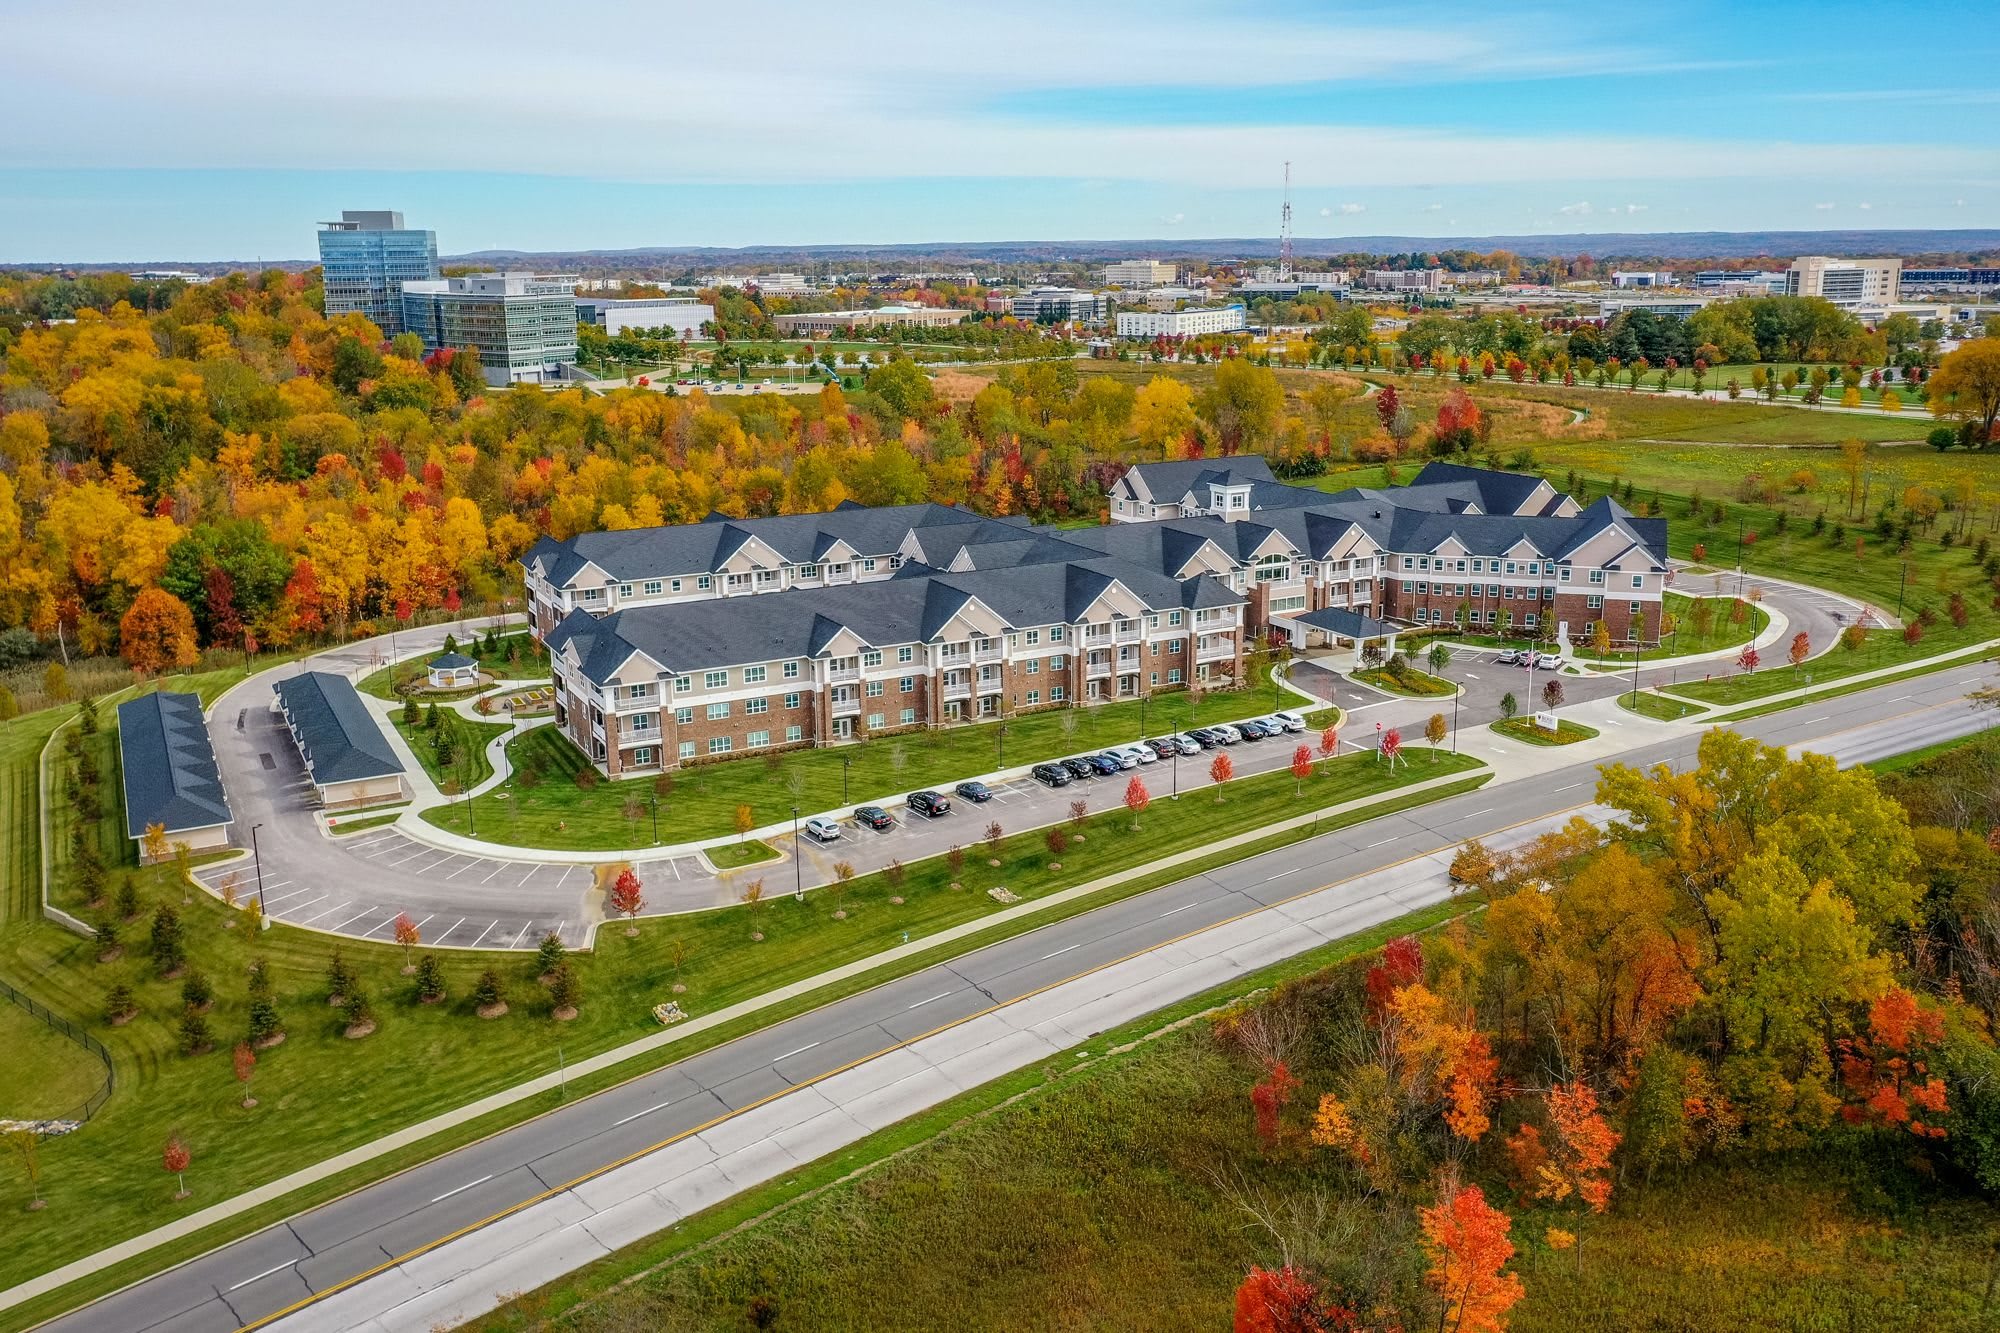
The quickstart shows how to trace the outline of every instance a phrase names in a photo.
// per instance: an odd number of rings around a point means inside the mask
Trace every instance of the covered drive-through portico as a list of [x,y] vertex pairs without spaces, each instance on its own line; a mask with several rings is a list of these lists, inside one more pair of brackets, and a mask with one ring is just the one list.
[[1369,642],[1380,641],[1385,658],[1393,654],[1399,627],[1345,608],[1325,608],[1290,616],[1273,623],[1286,626],[1292,649],[1298,653],[1312,648],[1351,649],[1353,657],[1347,669],[1359,669],[1361,649]]

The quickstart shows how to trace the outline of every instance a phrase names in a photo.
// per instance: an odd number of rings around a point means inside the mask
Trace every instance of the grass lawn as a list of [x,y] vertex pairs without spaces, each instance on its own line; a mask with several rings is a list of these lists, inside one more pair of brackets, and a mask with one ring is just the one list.
[[389,813],[370,815],[355,819],[336,819],[329,821],[329,831],[335,836],[342,836],[393,823],[400,817],[401,811],[397,810]]
[[[1761,607],[1733,597],[1710,597],[1694,598],[1678,593],[1666,593],[1665,613],[1673,616],[1676,629],[1660,646],[1642,649],[1637,656],[1641,662],[1737,648],[1754,640],[1770,624],[1770,614]],[[1584,642],[1578,642],[1576,655],[1580,665],[1600,665],[1606,671],[1628,670],[1634,657],[1629,650],[1621,654],[1616,647],[1601,658]],[[1707,624],[1706,631],[1701,628],[1705,616]]]
[[[1268,1152],[1256,1139],[1245,1093],[1257,1073],[1203,1021],[1167,1026],[1193,1007],[1177,1006],[872,1136],[846,1152],[686,1221],[468,1326],[491,1333],[533,1329],[604,1333],[640,1328],[676,1333],[749,1326],[744,1312],[760,1300],[779,1314],[778,1327],[882,1330],[1062,1328],[1203,1330],[1229,1327],[1234,1289],[1250,1265],[1278,1262],[1269,1234],[1246,1220],[1219,1176],[1295,1223],[1342,1202],[1336,1179],[1310,1147]],[[1609,1212],[1584,1223],[1582,1252],[1552,1250],[1545,1229],[1576,1224],[1573,1212],[1517,1207],[1503,1181],[1482,1178],[1488,1196],[1515,1212],[1511,1235],[1526,1296],[1508,1317],[1515,1333],[1573,1333],[1587,1329],[1984,1330],[2000,1219],[1992,1206],[1879,1161],[1798,1155],[1703,1164],[1656,1180],[1621,1179]],[[1413,1291],[1420,1266],[1414,1235],[1386,1237],[1386,1261],[1407,1262]],[[1307,1118],[1314,1090],[1311,1070],[1290,1116]],[[1248,990],[1250,979],[1201,999],[1211,1007]],[[1339,944],[1314,956],[1322,967],[1337,961]]]
[[[528,957],[443,955],[452,998],[445,1006],[418,1006],[398,948],[378,945],[343,945],[380,1017],[380,1030],[362,1042],[346,1041],[339,1015],[325,1005],[326,938],[277,925],[253,942],[235,914],[203,895],[186,902],[164,867],[136,871],[147,909],[123,930],[132,947],[114,964],[97,964],[95,944],[36,920],[0,931],[0,974],[34,979],[37,999],[95,1031],[113,1052],[119,1092],[85,1131],[43,1144],[50,1209],[16,1226],[22,1243],[0,1251],[0,1287],[163,1221],[178,1207],[197,1208],[442,1110],[548,1071],[558,1039],[572,1061],[657,1030],[647,1010],[681,981],[691,1011],[709,1012],[820,971],[956,924],[1006,914],[983,890],[1003,883],[1024,900],[1319,806],[1382,793],[1442,774],[1475,772],[1478,761],[1455,757],[1391,772],[1357,754],[1324,766],[1300,800],[1289,772],[1246,779],[1225,788],[1225,800],[1156,801],[1135,833],[1122,807],[1092,818],[1055,872],[1039,833],[1003,839],[996,869],[981,855],[967,857],[956,891],[943,857],[911,865],[895,886],[879,875],[859,878],[843,893],[816,891],[803,904],[777,894],[753,911],[735,908],[641,923],[637,939],[606,931],[596,952],[576,957],[585,997],[579,1019],[554,1025]],[[214,1053],[180,1055],[180,981],[157,978],[142,948],[152,908],[165,903],[181,913],[190,962],[215,984]],[[248,1001],[241,978],[253,950],[270,961],[288,1041],[263,1055],[257,1076],[258,1109],[240,1110],[229,1079],[227,1046],[243,1031]],[[158,1170],[158,1145],[175,1129],[187,1135],[195,1155],[194,1200],[172,1206]],[[489,964],[501,970],[515,1011],[489,1024],[470,1015],[468,997],[478,972]],[[120,981],[133,989],[142,1014],[122,1029],[102,1022],[105,993]],[[1178,868],[1096,896],[1075,911],[1193,872]],[[0,1182],[0,1211],[20,1203],[15,1180]],[[680,969],[668,962],[675,941],[687,946]]]
[[[1952,642],[1936,642],[1928,635],[1916,649],[1906,644],[1899,631],[1870,631],[1859,649],[1839,648],[1796,669],[1788,665],[1767,666],[1755,672],[1740,672],[1729,664],[1721,664],[1709,680],[1680,683],[1663,687],[1668,693],[1718,705],[1742,703],[1863,672],[1878,670],[1916,659],[1936,656],[1957,645]],[[1961,643],[1971,635],[1945,627],[1948,637]],[[2000,627],[1988,626],[1989,632],[2000,632]]]
[[1626,709],[1657,720],[1677,720],[1689,716],[1698,716],[1707,711],[1705,706],[1691,702],[1669,698],[1648,689],[1635,695],[1629,691],[1619,697],[1618,703]]
[[[662,834],[673,842],[732,834],[738,805],[750,805],[755,826],[783,820],[795,804],[803,814],[898,797],[924,787],[948,788],[959,780],[1012,765],[1101,749],[1190,726],[1190,695],[1176,694],[1157,699],[1048,710],[1007,720],[877,737],[853,745],[779,751],[682,769],[663,778],[599,782],[587,789],[576,786],[576,775],[589,766],[583,755],[553,725],[531,728],[508,744],[514,776],[474,801],[473,822],[500,841],[523,846],[566,850],[651,846],[650,805],[658,794]],[[1206,693],[1192,711],[1198,725],[1251,717],[1286,705],[1262,691]],[[426,811],[424,818],[453,832],[466,832],[467,813],[455,805]],[[540,778],[524,784],[522,773],[533,768]]]
[[1519,717],[1492,722],[1489,727],[1496,733],[1526,743],[1543,746],[1565,745],[1594,738],[1600,734],[1596,729],[1564,719],[1559,718],[1557,731],[1553,733],[1536,725],[1529,719]]
[[44,1023],[13,1002],[0,999],[0,1049],[6,1052],[7,1078],[0,1081],[0,1119],[44,1119],[80,1116],[82,1105],[100,1090],[106,1080],[106,1068],[96,1055]]
[[[447,782],[458,784],[457,790],[471,788],[491,777],[493,770],[486,746],[495,738],[512,730],[512,724],[471,721],[450,708],[439,706],[436,711],[438,731],[433,733],[427,725],[428,709],[420,710],[420,721],[414,725],[405,722],[405,709],[398,707],[393,716],[394,725],[415,754],[434,783],[443,788]],[[440,762],[437,744],[439,736],[450,737],[451,754],[450,763]]]
[[[489,654],[481,650],[481,636],[474,634],[459,650],[478,661],[482,672],[500,680],[536,680],[549,678],[550,668],[547,656],[524,630],[501,636],[497,641],[499,651]],[[427,680],[427,663],[437,653],[424,653],[383,668],[362,679],[356,687],[360,691],[385,700],[402,698],[400,690]],[[480,693],[479,688],[424,696],[428,699],[448,700],[468,697]],[[515,655],[514,660],[507,660],[509,651]]]
[[1818,703],[1857,691],[1912,678],[1949,667],[1982,660],[1992,660],[1991,650],[1980,649],[1945,658],[1931,665],[1845,683],[1792,698],[1736,710],[1717,717],[1717,722],[1733,722],[1746,720],[1789,708]]
[[1457,687],[1451,682],[1412,667],[1397,673],[1386,668],[1351,672],[1354,680],[1394,694],[1410,697],[1450,697]]
[[764,842],[752,840],[708,849],[705,856],[719,870],[727,871],[779,859],[779,853]]

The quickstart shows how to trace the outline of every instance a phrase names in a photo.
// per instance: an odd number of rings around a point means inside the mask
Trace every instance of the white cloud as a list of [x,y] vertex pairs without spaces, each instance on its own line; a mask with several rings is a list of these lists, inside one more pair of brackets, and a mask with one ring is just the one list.
[[1331,216],[1331,209],[1323,207],[1319,211],[1319,216],[1323,217],[1327,217]]
[[1593,213],[1593,207],[1587,200],[1576,203],[1561,206],[1556,210],[1560,215],[1587,216]]
[[1164,217],[1163,222],[1169,225],[1175,225],[1184,221],[1185,215],[1186,214],[1179,212]]
[[1872,203],[1868,202],[1860,202],[1857,206],[1860,210],[1865,211],[1872,210]]
[[1442,211],[1443,205],[1439,203],[1431,203],[1423,206],[1422,212],[1431,213]]
[[1813,205],[1814,210],[1819,211],[1831,211],[1837,206],[1831,202],[1820,202]]
[[1350,202],[1339,204],[1339,212],[1343,215],[1356,215],[1365,211],[1365,204]]

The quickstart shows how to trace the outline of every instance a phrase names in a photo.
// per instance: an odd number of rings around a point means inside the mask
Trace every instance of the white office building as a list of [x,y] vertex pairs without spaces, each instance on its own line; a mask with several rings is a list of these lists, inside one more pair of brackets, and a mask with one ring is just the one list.
[[1369,270],[1364,273],[1361,285],[1371,289],[1437,293],[1442,290],[1445,274],[1442,268],[1408,270]]
[[403,328],[420,336],[427,350],[477,348],[485,378],[489,385],[557,382],[573,374],[577,355],[577,311],[574,275],[540,275],[524,272],[499,272],[402,283]]
[[1116,332],[1120,338],[1189,337],[1243,331],[1246,327],[1246,308],[1239,303],[1225,306],[1169,311],[1120,311],[1116,317]]
[[1676,285],[1675,275],[1669,271],[1631,271],[1619,270],[1612,273],[1612,284],[1614,288],[1625,289],[1668,287]]
[[684,341],[702,338],[703,324],[712,324],[715,318],[715,308],[690,297],[625,298],[576,298],[576,323],[593,325],[614,336],[630,331],[670,330],[674,336]]
[[1108,312],[1109,300],[1105,295],[1072,288],[1038,287],[1012,297],[1011,312],[1016,319],[1036,323],[1054,323],[1068,321],[1094,323],[1104,321]]
[[1145,288],[1172,284],[1177,277],[1176,266],[1170,262],[1140,259],[1132,259],[1109,264],[1103,270],[1104,285],[1130,289]]
[[1901,258],[1875,258],[1847,259],[1822,256],[1801,256],[1794,260],[1786,274],[1785,293],[1789,295],[1817,296],[1844,307],[1893,305],[1900,299]]

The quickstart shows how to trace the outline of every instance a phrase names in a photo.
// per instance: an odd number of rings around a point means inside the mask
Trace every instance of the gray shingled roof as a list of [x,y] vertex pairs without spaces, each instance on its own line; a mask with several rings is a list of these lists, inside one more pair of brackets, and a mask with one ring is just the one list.
[[220,780],[198,695],[157,691],[118,705],[119,743],[128,837],[140,838],[150,824],[161,824],[169,834],[230,823],[233,818]]
[[320,786],[403,773],[405,769],[376,721],[346,677],[327,672],[312,671],[279,680],[274,687],[296,738],[313,782]]
[[1360,640],[1384,638],[1399,632],[1398,627],[1345,608],[1325,608],[1289,617],[1293,623],[1329,632],[1345,638]]
[[429,668],[449,670],[477,666],[476,660],[459,652],[445,652],[430,660],[427,664]]

